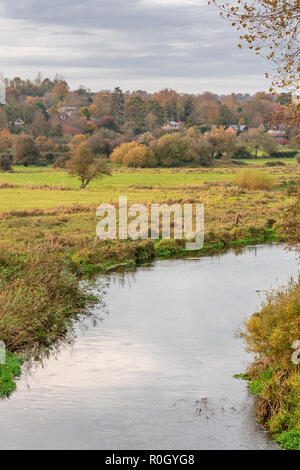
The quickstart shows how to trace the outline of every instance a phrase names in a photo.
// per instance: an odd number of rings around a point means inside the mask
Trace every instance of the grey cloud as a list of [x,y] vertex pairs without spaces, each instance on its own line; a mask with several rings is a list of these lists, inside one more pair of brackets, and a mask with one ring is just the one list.
[[[81,76],[90,70],[98,70],[101,76],[113,79],[139,79],[143,89],[143,79],[157,81],[160,77],[183,80],[205,78],[219,81],[221,88],[223,79],[230,78],[244,77],[245,82],[244,89],[251,83],[251,76],[256,76],[261,68],[262,84],[265,64],[254,55],[237,49],[238,36],[227,23],[219,18],[217,11],[207,5],[205,0],[199,0],[199,5],[187,3],[151,3],[140,0],[66,0],[62,2],[58,0],[17,0],[13,1],[3,0],[4,13],[14,24],[14,20],[23,20],[16,35],[15,42],[21,39],[23,46],[23,53],[17,58],[8,56],[2,62],[8,66],[18,65],[23,71],[26,67],[46,70],[50,68],[55,68],[66,76],[72,76],[75,68]],[[38,46],[39,50],[32,54],[31,49]],[[6,47],[11,47],[11,42]]]

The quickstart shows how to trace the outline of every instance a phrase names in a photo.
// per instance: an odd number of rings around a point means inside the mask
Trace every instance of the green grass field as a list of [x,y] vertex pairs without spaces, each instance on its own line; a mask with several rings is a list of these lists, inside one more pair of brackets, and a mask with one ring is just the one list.
[[[240,170],[239,166],[207,168],[161,169],[133,169],[113,168],[112,176],[106,176],[102,179],[95,180],[84,190],[79,190],[79,183],[77,179],[69,176],[65,170],[54,170],[49,167],[34,167],[26,168],[19,166],[14,167],[14,173],[0,173],[0,213],[15,210],[24,210],[38,208],[47,208],[65,206],[99,204],[103,202],[117,202],[120,194],[127,195],[128,201],[151,202],[173,199],[177,200],[183,197],[189,197],[189,194],[202,189],[207,185],[214,183],[234,183],[236,173]],[[265,172],[270,173],[274,178],[287,177],[298,177],[300,173],[300,165],[290,159],[285,167],[264,168]],[[15,186],[11,188],[5,187],[5,183]],[[261,161],[258,166],[261,167]]]

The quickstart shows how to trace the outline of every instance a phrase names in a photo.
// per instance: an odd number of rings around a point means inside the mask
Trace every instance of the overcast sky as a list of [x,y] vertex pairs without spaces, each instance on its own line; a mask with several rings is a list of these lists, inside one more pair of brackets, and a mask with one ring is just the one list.
[[246,50],[240,51],[237,46],[239,38],[238,33],[232,30],[230,24],[220,18],[215,8],[207,5],[207,0],[18,0],[0,0],[0,45],[1,71],[8,77],[34,78],[40,70],[44,76],[52,77],[57,73],[62,74],[73,88],[82,84],[94,90],[109,89],[120,86],[125,90],[141,89],[154,91],[167,87],[183,92],[200,93],[207,90],[217,93],[252,92],[268,89],[269,84],[263,75],[268,66],[263,59]]

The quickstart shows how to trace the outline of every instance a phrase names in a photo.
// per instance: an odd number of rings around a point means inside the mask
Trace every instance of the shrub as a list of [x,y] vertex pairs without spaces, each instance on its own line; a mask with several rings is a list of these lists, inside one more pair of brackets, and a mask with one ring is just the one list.
[[189,145],[188,140],[181,135],[176,133],[172,134],[168,134],[163,136],[153,143],[152,147],[158,160],[160,165],[166,167],[176,167],[185,166],[191,159],[188,153]]
[[271,177],[268,175],[259,171],[248,169],[243,169],[237,174],[236,181],[237,184],[240,188],[254,190],[269,190],[273,188],[273,183]]
[[7,154],[3,154],[5,155],[0,155],[0,171],[12,171],[12,159],[11,155]]
[[60,157],[58,158],[54,161],[53,168],[65,168],[66,166],[67,160],[68,159],[64,157]]
[[256,361],[248,372],[249,391],[257,395],[257,405],[256,409],[259,422],[263,424],[274,434],[277,441],[281,446],[287,449],[300,450],[300,391],[299,370],[297,365],[293,364],[292,355],[295,351],[292,344],[300,338],[300,324],[299,320],[300,306],[300,284],[291,283],[287,289],[281,289],[277,292],[269,294],[267,301],[260,312],[252,316],[246,323],[246,329],[244,336],[249,351],[255,353]]
[[119,125],[117,121],[116,121],[114,117],[107,115],[106,115],[102,117],[98,123],[98,125],[100,128],[102,127],[113,130],[113,131],[118,132],[119,130]]
[[115,163],[123,164],[128,167],[151,167],[155,166],[157,162],[154,154],[153,150],[145,145],[134,142],[129,142],[131,143],[126,143],[115,149],[111,156],[111,160]]
[[15,138],[13,148],[13,152],[14,158],[16,163],[21,164],[25,166],[36,163],[40,157],[40,153],[38,148],[35,142],[30,135],[20,135]]
[[300,165],[300,153],[299,152],[296,156],[296,160],[298,164],[299,163]]
[[45,155],[45,159],[48,164],[53,164],[53,163],[55,159],[55,154],[51,153],[52,152],[47,152]]
[[87,142],[89,147],[95,156],[96,155],[107,155],[107,156],[111,153],[112,149],[112,143],[110,139],[103,136],[103,133],[99,132],[89,137],[89,138]]
[[285,166],[285,163],[280,161],[272,161],[271,162],[267,162],[263,165],[265,166],[270,167],[282,166]]
[[252,316],[246,323],[246,335],[245,335],[249,350],[256,353],[263,359],[276,363],[280,363],[284,366],[289,367],[292,365],[291,360],[292,350],[291,346],[294,341],[300,339],[300,325],[299,321],[300,303],[300,285],[291,285],[288,289],[269,294],[267,301],[260,312]]
[[294,158],[297,154],[298,153],[297,150],[290,150],[288,151],[278,151],[272,154],[272,157],[281,158]]

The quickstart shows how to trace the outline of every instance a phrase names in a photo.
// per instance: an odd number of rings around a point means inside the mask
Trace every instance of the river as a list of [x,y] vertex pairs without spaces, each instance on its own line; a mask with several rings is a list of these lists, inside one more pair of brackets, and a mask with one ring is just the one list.
[[101,293],[102,301],[90,308],[90,315],[75,324],[75,339],[70,345],[67,341],[44,361],[27,368],[18,383],[17,392],[8,400],[0,402],[0,449],[233,449],[277,449],[276,445],[267,433],[255,422],[253,398],[248,394],[246,382],[232,378],[234,374],[244,371],[252,358],[244,349],[243,341],[235,334],[246,318],[259,309],[264,295],[262,291],[284,284],[299,271],[294,255],[286,252],[281,245],[246,247],[239,255],[232,251],[220,256],[160,261],[127,273],[114,273],[100,277],[88,286],[96,293]]

